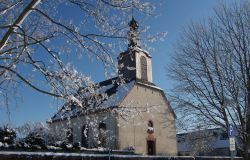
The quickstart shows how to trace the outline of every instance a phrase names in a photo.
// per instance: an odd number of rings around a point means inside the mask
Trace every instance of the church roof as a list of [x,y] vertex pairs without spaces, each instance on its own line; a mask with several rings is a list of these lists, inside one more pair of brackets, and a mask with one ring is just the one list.
[[[57,121],[66,119],[74,117],[81,115],[87,114],[100,111],[107,109],[113,108],[118,106],[122,101],[135,84],[135,80],[128,81],[126,82],[122,82],[120,78],[116,77],[98,83],[95,85],[96,89],[95,88],[95,93],[91,95],[91,94],[86,93],[82,96],[81,100],[83,104],[78,105],[80,104],[76,101],[77,100],[71,99],[73,101],[65,103],[59,111],[52,117],[50,121]],[[99,96],[99,98],[96,97]]]
[[155,84],[147,82],[143,82],[139,80],[133,80],[125,82],[122,82],[120,78],[116,77],[98,83],[96,84],[97,88],[95,92],[95,95],[103,95],[105,98],[102,99],[98,102],[91,100],[91,97],[86,94],[85,92],[82,101],[86,100],[86,99],[91,103],[85,103],[81,107],[78,102],[73,100],[73,102],[69,102],[65,103],[59,111],[53,116],[49,122],[53,122],[68,119],[82,115],[103,111],[117,107],[124,99],[128,94],[135,84],[141,85],[160,91],[165,99],[170,108],[170,109],[173,114],[175,118],[176,116],[171,106],[166,98],[164,93],[162,89],[156,86]]

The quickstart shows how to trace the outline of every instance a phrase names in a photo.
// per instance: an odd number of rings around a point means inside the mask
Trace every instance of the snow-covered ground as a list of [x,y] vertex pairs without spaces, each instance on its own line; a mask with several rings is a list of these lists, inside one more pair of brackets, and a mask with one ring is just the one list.
[[[204,159],[205,160],[228,160],[232,158],[228,157],[214,157],[208,156],[202,157],[182,156],[181,157],[175,156],[158,156],[138,155],[122,155],[102,154],[97,154],[77,153],[65,153],[45,152],[25,152],[5,151],[0,151],[0,160],[7,157],[8,160],[12,158],[16,160],[16,157],[18,160],[19,156],[21,156],[23,160],[24,157],[40,160],[38,159],[49,159],[53,158],[58,159],[62,158],[63,159],[67,158],[68,160],[73,159],[89,160],[90,159],[101,160],[109,158],[117,160],[127,160],[125,159],[134,160],[196,160],[194,159],[200,160]],[[235,157],[234,160],[243,160],[243,159],[239,157]]]
[[[62,156],[79,157],[105,157],[109,156],[116,157],[132,157],[136,158],[151,157],[147,155],[121,155],[105,154],[96,154],[80,153],[71,153],[49,152],[30,152],[8,151],[0,151],[0,158],[2,154],[3,155],[22,155],[33,156],[31,155],[38,156]],[[166,158],[169,156],[153,156],[155,157],[164,158],[164,157]]]

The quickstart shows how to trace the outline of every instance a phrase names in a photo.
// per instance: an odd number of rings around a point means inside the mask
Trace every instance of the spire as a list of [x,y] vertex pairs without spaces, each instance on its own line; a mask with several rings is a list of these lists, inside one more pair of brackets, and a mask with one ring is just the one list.
[[133,16],[132,19],[128,24],[130,28],[130,31],[132,29],[133,30],[137,30],[139,27],[137,22],[134,18]]
[[133,16],[132,19],[128,24],[129,25],[128,38],[128,47],[131,48],[136,47],[140,47],[139,34],[138,30],[139,26],[137,22],[134,18]]

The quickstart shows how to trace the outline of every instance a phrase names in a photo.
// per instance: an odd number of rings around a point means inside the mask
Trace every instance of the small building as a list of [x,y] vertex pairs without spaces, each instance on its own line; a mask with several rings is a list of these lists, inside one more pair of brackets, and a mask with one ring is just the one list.
[[133,149],[137,154],[162,155],[177,155],[176,136],[176,129],[175,122],[176,116],[167,99],[162,89],[158,87],[153,83],[152,68],[152,59],[151,55],[140,47],[138,24],[133,18],[129,23],[128,42],[128,49],[124,52],[119,54],[118,59],[118,76],[98,83],[93,86],[94,90],[94,94],[88,89],[83,89],[82,93],[81,104],[72,100],[64,104],[62,108],[51,118],[49,125],[53,132],[61,135],[70,142],[75,143],[80,142],[83,148],[94,148],[101,147],[122,150],[128,150]]
[[[228,134],[226,130],[221,128],[213,128],[211,129],[207,129],[195,131],[194,132],[184,133],[177,134],[177,145],[178,155],[181,156],[230,156],[229,145],[229,138]],[[236,146],[239,146],[239,142],[236,138]],[[239,152],[235,155],[239,156]]]

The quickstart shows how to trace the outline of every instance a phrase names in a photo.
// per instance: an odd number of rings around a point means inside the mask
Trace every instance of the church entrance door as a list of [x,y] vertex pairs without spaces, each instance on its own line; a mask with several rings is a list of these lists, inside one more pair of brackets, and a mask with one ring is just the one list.
[[88,148],[88,128],[85,124],[82,128],[81,143],[82,147]]
[[156,141],[154,140],[147,140],[147,149],[148,155],[155,155],[156,153]]

